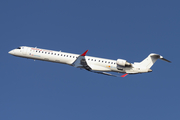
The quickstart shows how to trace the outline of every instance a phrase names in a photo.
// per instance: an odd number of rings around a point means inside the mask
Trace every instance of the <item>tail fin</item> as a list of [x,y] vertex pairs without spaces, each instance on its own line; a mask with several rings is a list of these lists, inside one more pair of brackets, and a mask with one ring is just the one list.
[[166,59],[162,57],[164,56],[162,56],[157,54],[151,53],[150,55],[141,62],[140,61],[140,65],[147,68],[151,68],[153,64],[158,60],[156,59],[160,59],[168,62],[172,62]]

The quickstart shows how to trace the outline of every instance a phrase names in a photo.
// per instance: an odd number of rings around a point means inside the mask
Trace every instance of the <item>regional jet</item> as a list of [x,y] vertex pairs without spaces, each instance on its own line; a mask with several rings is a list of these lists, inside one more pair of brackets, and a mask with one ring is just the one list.
[[144,61],[138,62],[130,63],[123,59],[119,59],[115,60],[100,58],[98,57],[86,56],[87,50],[82,54],[76,54],[58,51],[56,51],[44,49],[33,47],[22,46],[20,47],[19,47],[10,51],[9,50],[9,54],[20,57],[27,58],[31,59],[38,60],[53,62],[65,64],[78,68],[84,69],[91,72],[107,75],[111,76],[120,77],[120,76],[110,73],[108,72],[124,73],[121,77],[125,77],[126,75],[131,74],[145,73],[152,72],[152,70],[150,69],[155,62],[159,59],[163,60],[167,62],[172,62],[164,58],[161,55],[153,53],[149,54],[149,56],[143,60]]

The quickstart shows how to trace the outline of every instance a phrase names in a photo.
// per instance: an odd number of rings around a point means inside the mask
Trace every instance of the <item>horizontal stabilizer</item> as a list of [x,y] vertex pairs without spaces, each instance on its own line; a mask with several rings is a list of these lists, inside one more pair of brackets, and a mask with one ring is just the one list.
[[161,56],[160,55],[160,59],[170,63],[172,62],[166,59]]

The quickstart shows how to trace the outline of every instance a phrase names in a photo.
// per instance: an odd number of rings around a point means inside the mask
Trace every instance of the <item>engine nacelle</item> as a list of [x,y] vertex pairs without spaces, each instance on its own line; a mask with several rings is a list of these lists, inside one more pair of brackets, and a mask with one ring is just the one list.
[[131,63],[130,63],[125,60],[121,59],[117,59],[117,63],[116,61],[117,65],[124,66],[131,66]]

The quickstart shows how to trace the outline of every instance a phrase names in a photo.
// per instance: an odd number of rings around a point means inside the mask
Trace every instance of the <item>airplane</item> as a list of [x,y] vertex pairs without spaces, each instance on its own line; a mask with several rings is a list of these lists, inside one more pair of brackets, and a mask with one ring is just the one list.
[[[9,54],[20,57],[27,58],[31,59],[38,60],[53,62],[65,64],[78,68],[84,69],[88,71],[101,74],[106,75],[117,77],[124,77],[128,75],[129,74],[135,74],[152,72],[152,70],[150,69],[155,62],[159,59],[166,61],[171,63],[172,62],[164,58],[161,55],[153,53],[149,54],[148,57],[143,60],[144,61],[138,62],[130,63],[123,59],[119,59],[115,60],[100,58],[98,57],[86,56],[87,50],[82,54],[81,55],[77,54],[74,54],[60,51],[56,51],[38,48],[36,47],[34,47],[21,46],[8,52]],[[109,72],[124,73],[124,74],[120,76],[109,73]]]

